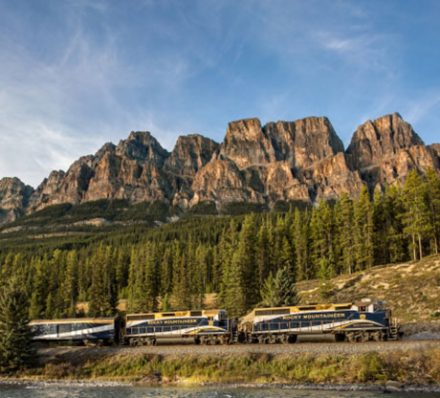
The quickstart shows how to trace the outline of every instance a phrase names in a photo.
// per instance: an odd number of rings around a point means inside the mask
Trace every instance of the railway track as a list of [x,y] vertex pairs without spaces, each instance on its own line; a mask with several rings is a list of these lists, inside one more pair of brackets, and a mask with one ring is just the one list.
[[277,355],[287,354],[291,355],[308,353],[313,354],[342,354],[346,355],[373,352],[391,352],[411,350],[422,350],[440,347],[440,340],[408,340],[381,342],[353,343],[341,343],[323,340],[319,341],[298,342],[294,344],[241,344],[208,346],[189,344],[176,344],[136,347],[120,346],[98,347],[75,347],[63,346],[40,348],[39,353],[43,361],[55,359],[60,360],[81,360],[111,355],[132,355],[145,354],[169,356],[204,355],[210,355],[221,356],[247,354],[251,353]]

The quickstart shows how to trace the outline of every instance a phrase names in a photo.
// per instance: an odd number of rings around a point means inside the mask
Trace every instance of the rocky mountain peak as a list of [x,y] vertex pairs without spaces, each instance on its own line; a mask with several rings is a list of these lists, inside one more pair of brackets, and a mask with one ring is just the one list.
[[110,153],[114,153],[116,148],[116,147],[113,143],[109,142],[107,143],[106,143],[96,152],[95,157],[96,158],[100,159],[101,158],[107,154]]
[[25,184],[19,179],[15,177],[12,178],[6,177],[1,179],[0,180],[0,225],[14,221],[18,217],[23,213],[26,206],[28,205],[29,199],[33,191],[33,188]]
[[317,162],[322,160],[329,156],[334,156],[336,153],[344,151],[343,143],[337,135],[329,120],[325,117],[309,117],[292,122],[280,121],[275,123],[271,122],[266,124],[264,128],[268,136],[270,136],[279,160],[289,160],[294,168],[306,168]]
[[353,136],[350,144],[346,151],[350,167],[359,171],[367,184],[372,188],[378,186],[390,185],[403,180],[410,170],[416,169],[423,173],[429,168],[438,168],[438,161],[433,150],[424,145],[422,140],[408,123],[396,112],[365,123],[358,127]]
[[229,123],[223,143],[221,144],[220,153],[221,157],[230,159],[241,169],[254,165],[265,164],[276,160],[276,155],[271,140],[263,130],[259,119],[255,118],[250,118],[231,122]]
[[400,150],[404,148],[409,148],[415,145],[424,145],[423,141],[415,132],[410,124],[403,120],[399,113],[388,114],[373,121],[369,120],[357,128],[346,153],[351,156],[351,163],[353,167],[361,169],[369,167],[381,161],[384,157],[394,155]]
[[175,146],[169,157],[166,161],[165,168],[171,172],[186,176],[194,176],[198,170],[202,168],[212,157],[214,153],[218,150],[219,144],[210,139],[198,134],[191,134],[189,135],[179,136]]
[[116,154],[119,156],[125,156],[131,159],[144,161],[146,160],[156,162],[162,165],[164,160],[170,155],[149,132],[132,131],[126,140],[121,140],[116,148]]

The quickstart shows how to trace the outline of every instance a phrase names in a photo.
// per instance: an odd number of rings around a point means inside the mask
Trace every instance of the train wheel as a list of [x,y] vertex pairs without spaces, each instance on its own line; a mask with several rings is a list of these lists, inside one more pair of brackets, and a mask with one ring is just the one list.
[[346,335],[343,333],[339,333],[335,334],[335,341],[338,342],[344,342],[346,339]]
[[287,344],[289,343],[288,339],[289,341],[289,336],[285,334],[283,334],[282,336],[281,334],[280,341],[283,344]]
[[292,344],[296,343],[297,339],[297,335],[289,335],[288,338],[288,343],[291,344]]
[[199,338],[198,336],[194,338],[194,342],[196,345],[200,345],[201,342],[200,337]]
[[346,338],[347,336],[347,341],[353,343],[351,342],[356,342],[355,335],[353,332],[349,332],[348,334],[347,332]]
[[278,343],[278,337],[275,335],[270,335],[268,339],[268,343],[270,344],[274,344]]
[[225,335],[223,335],[219,337],[219,342],[221,345],[228,344],[229,344],[229,337]]
[[249,344],[259,343],[259,338],[255,338],[252,334],[248,334],[247,337],[246,342]]
[[368,342],[370,339],[370,333],[368,332],[361,332],[358,339],[359,342]]

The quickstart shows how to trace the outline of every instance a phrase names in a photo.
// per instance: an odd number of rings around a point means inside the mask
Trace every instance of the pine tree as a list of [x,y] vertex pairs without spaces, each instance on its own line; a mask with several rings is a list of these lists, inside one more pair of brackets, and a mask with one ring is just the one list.
[[173,277],[173,257],[172,253],[174,252],[174,244],[172,245],[166,246],[162,251],[161,261],[159,266],[160,270],[159,269],[160,275],[160,295],[164,298],[167,294],[168,296],[172,293]]
[[364,186],[361,191],[359,198],[354,203],[354,253],[357,270],[363,270],[372,267],[374,263],[374,250],[373,235],[374,231],[373,216],[373,207],[369,197],[368,189]]
[[258,278],[258,271],[256,267],[256,223],[255,215],[253,214],[245,216],[239,235],[237,247],[233,257],[233,261],[236,267],[240,270],[242,287],[244,295],[245,305],[246,310],[251,308],[260,301]]
[[193,262],[194,268],[192,275],[192,290],[194,297],[193,301],[196,308],[202,308],[204,303],[204,298],[208,281],[208,251],[206,247],[200,244],[199,244],[195,250]]
[[432,252],[436,254],[440,253],[439,252],[440,236],[440,178],[438,173],[434,169],[429,169],[426,173],[426,182],[427,204],[429,216],[430,231],[432,246],[433,247]]
[[101,243],[91,260],[93,268],[89,296],[89,314],[92,316],[109,316],[114,314],[117,303],[117,297],[115,289],[115,285],[114,274],[112,266],[113,262],[112,250],[110,246],[105,246]]
[[33,279],[32,290],[29,312],[29,317],[32,319],[38,319],[43,317],[45,309],[46,285],[46,280],[45,276],[47,264],[42,259],[38,259],[33,262],[33,266],[34,270],[33,275],[34,281]]
[[78,293],[77,280],[77,262],[78,262],[76,249],[68,252],[66,259],[66,269],[64,278],[61,284],[61,293],[63,297],[63,316],[72,317],[76,316],[76,305]]
[[128,310],[131,312],[143,312],[143,295],[144,269],[142,265],[143,259],[140,254],[140,250],[133,246],[131,250],[129,271],[128,290]]
[[0,294],[0,330],[0,372],[8,372],[23,368],[29,365],[34,355],[32,344],[32,335],[29,326],[28,314],[29,310],[26,294],[17,287],[16,281],[12,281],[1,289]]
[[355,260],[354,255],[354,214],[352,201],[346,193],[343,193],[335,207],[338,247],[341,266],[341,271],[349,274],[353,273]]
[[386,249],[389,256],[389,260],[392,264],[407,260],[407,249],[408,243],[403,229],[402,216],[405,210],[404,209],[401,191],[395,186],[390,187],[386,187],[384,195],[386,222]]
[[333,212],[330,206],[327,202],[321,202],[318,207],[313,208],[310,229],[310,234],[312,243],[312,251],[311,255],[314,268],[314,276],[324,279],[330,279],[335,273],[336,258],[335,247],[336,236],[335,232]]
[[285,265],[278,271],[276,279],[278,286],[280,297],[280,306],[292,306],[298,304],[298,300],[296,288],[295,272]]
[[271,271],[271,260],[270,245],[267,226],[266,222],[262,222],[259,228],[257,237],[256,258],[258,273],[259,286],[262,286]]
[[429,213],[426,200],[426,187],[421,176],[420,177],[416,170],[412,170],[407,177],[403,189],[403,193],[405,212],[403,215],[403,222],[405,226],[404,231],[406,233],[411,237],[413,257],[414,260],[417,260],[417,250],[420,260],[423,256],[423,247],[422,240],[429,235],[430,230]]
[[124,246],[119,246],[116,257],[116,269],[115,276],[117,288],[118,292],[122,292],[126,287],[128,282],[128,278],[130,259],[130,254],[129,256],[130,251]]
[[146,247],[145,270],[144,274],[145,276],[143,289],[144,288],[145,293],[144,293],[146,300],[145,305],[143,311],[147,311],[152,312],[157,311],[158,307],[159,282],[158,279],[158,265],[156,259],[156,248],[153,243],[149,243]]
[[262,300],[261,303],[262,306],[271,307],[276,307],[281,305],[280,287],[281,271],[280,269],[274,277],[271,271],[266,279],[263,284],[260,292]]
[[245,314],[247,310],[247,303],[245,297],[245,289],[243,283],[243,278],[240,255],[236,251],[230,254],[232,257],[225,262],[223,270],[222,287],[221,301],[223,308],[227,309],[228,315],[232,318],[236,318]]
[[183,310],[191,309],[192,303],[190,287],[189,278],[189,274],[187,266],[187,259],[184,253],[178,253],[180,254],[175,256],[174,263],[175,275],[173,287],[173,295],[176,309]]
[[295,262],[297,274],[296,279],[299,281],[306,279],[310,279],[312,277],[309,262],[309,246],[308,248],[309,225],[308,214],[306,210],[303,215],[297,207],[294,213],[294,219],[292,229],[292,239],[295,243]]

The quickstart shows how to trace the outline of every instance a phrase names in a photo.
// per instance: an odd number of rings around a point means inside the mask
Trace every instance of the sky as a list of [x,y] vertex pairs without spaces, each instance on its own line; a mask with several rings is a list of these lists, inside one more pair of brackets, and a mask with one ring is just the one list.
[[356,127],[367,120],[397,111],[411,124],[427,144],[440,141],[440,1],[434,0],[307,0],[169,0],[0,0],[0,177],[15,176],[35,187],[54,169],[65,169],[80,156],[95,152],[106,142],[119,142],[133,130],[150,131],[166,149],[171,150],[180,134],[201,133],[219,142],[223,139],[228,121],[257,116],[261,121],[294,120],[309,116],[327,116],[346,146]]

